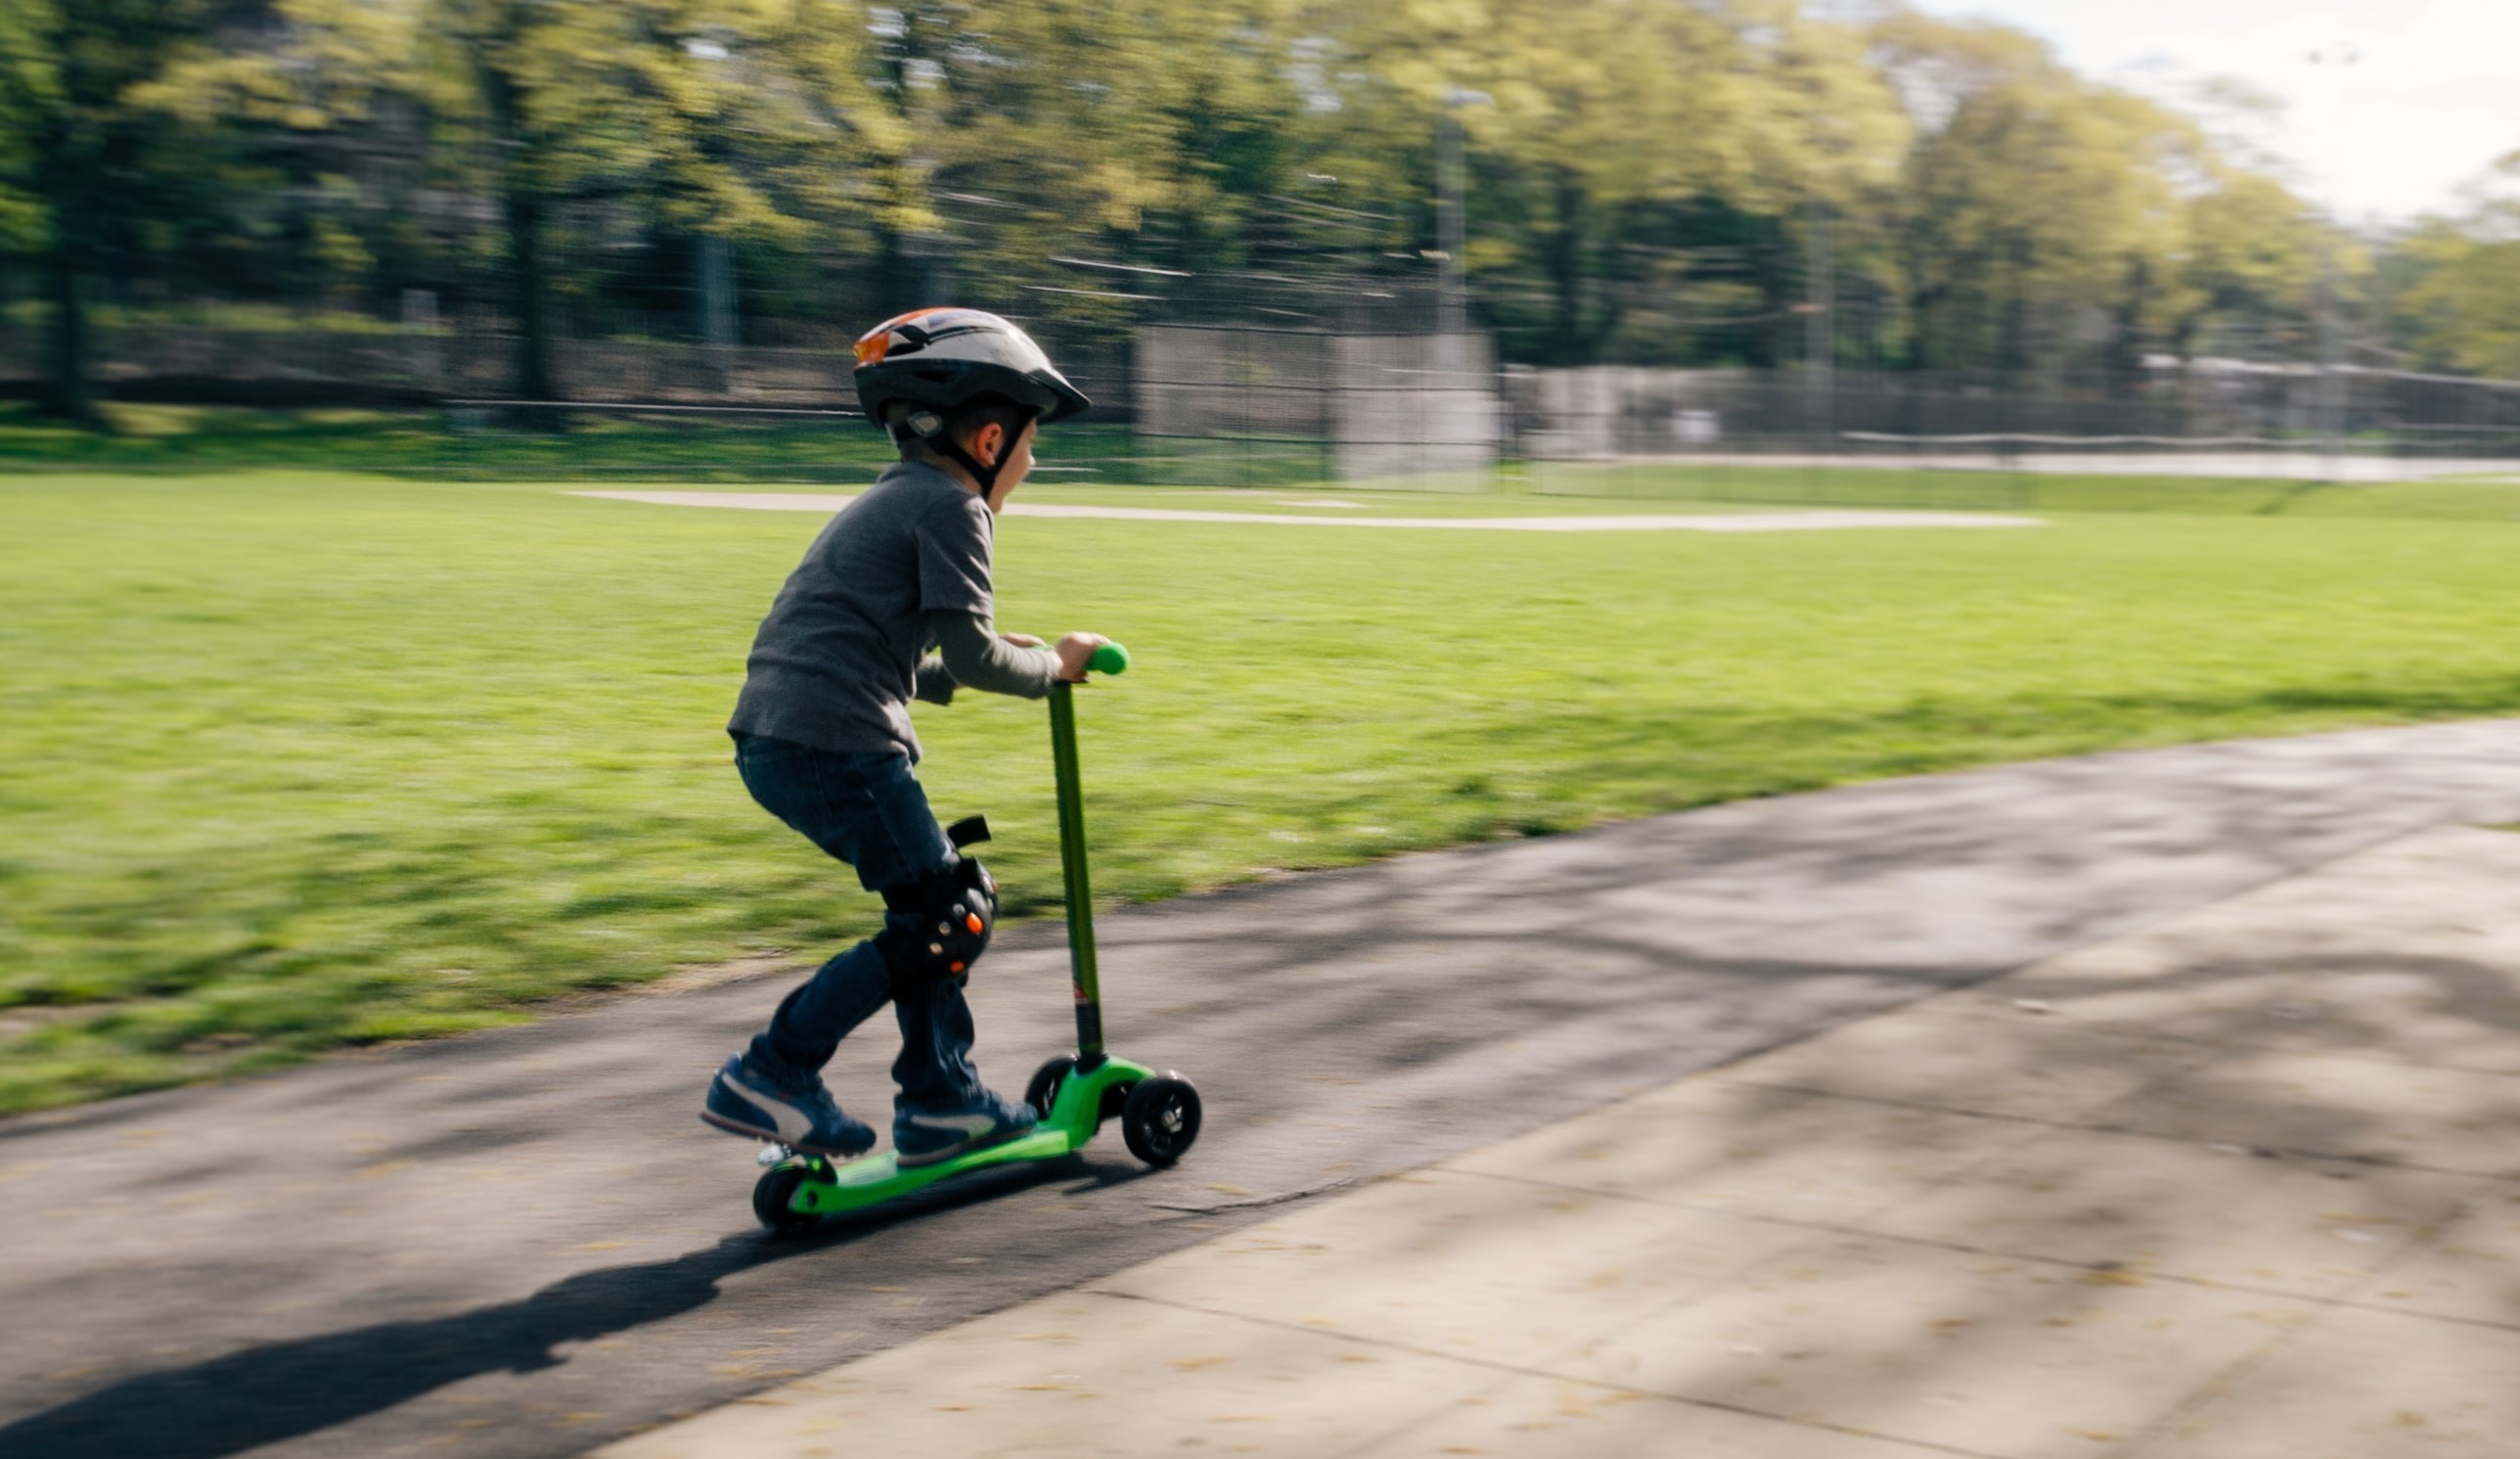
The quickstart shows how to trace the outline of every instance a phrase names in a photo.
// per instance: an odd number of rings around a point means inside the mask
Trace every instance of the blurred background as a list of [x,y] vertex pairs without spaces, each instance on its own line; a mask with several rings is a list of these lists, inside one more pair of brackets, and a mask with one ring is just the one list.
[[878,6],[825,0],[11,0],[0,26],[0,456],[27,462],[293,461],[440,475],[862,476],[864,433],[829,429],[850,405],[847,342],[876,318],[947,299],[1022,319],[1099,400],[1049,465],[1078,481],[1266,484],[1302,480],[1612,493],[1815,497],[1842,488],[1833,465],[1896,462],[1915,494],[2021,496],[2025,471],[2088,466],[2334,481],[2520,456],[2520,115],[2436,94],[2498,24],[2484,5],[2433,6],[2413,62],[2284,6],[2216,6],[2217,21],[2014,0],[2011,25],[1883,2],[1529,0],[1372,5],[1157,0]]

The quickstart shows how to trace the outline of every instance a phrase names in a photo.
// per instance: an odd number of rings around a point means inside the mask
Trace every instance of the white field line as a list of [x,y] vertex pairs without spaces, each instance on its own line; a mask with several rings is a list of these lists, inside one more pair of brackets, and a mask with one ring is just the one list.
[[2006,457],[1985,448],[1970,451],[1879,447],[1841,453],[1795,453],[1699,452],[1544,459],[1532,462],[1535,472],[1580,475],[1684,467],[1763,470],[1794,469],[1915,470],[2029,476],[2072,475],[2123,478],[2184,477],[2276,483],[2319,483],[2333,477],[2337,484],[2369,485],[2513,471],[2520,462],[2498,458],[2407,458],[2346,454],[2332,460],[2315,451],[2092,452],[2026,451]]
[[[1341,517],[1123,507],[1011,503],[1005,510],[1009,516],[1067,519],[1425,529],[1582,532],[1683,530],[1710,532],[1763,532],[1863,528],[1940,527],[1966,528],[2033,526],[2038,519],[1963,513],[1867,511],[1810,511],[1693,516],[1671,515],[1456,518]],[[845,508],[855,497],[843,494],[591,490],[566,493],[570,495],[662,505],[832,514]]]

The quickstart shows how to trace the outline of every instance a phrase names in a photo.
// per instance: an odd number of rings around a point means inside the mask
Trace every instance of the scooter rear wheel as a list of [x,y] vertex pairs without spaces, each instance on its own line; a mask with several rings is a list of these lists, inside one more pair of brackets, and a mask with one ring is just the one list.
[[784,1164],[769,1169],[757,1181],[752,1194],[752,1207],[757,1219],[776,1236],[792,1236],[818,1225],[818,1216],[792,1209],[793,1198],[805,1179],[805,1171],[795,1165]]
[[1201,1103],[1195,1087],[1176,1073],[1168,1073],[1141,1081],[1130,1090],[1122,1111],[1123,1133],[1130,1151],[1147,1163],[1158,1167],[1171,1166],[1189,1151],[1198,1135],[1201,1121]]
[[1032,1076],[1026,1087],[1025,1100],[1039,1117],[1046,1118],[1050,1116],[1060,1086],[1073,1071],[1076,1064],[1075,1057],[1062,1055],[1046,1062]]

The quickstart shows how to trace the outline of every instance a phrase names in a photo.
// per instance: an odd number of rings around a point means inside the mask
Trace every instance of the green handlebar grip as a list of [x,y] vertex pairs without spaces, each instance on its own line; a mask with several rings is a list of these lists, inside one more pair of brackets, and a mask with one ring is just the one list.
[[1089,661],[1088,668],[1092,671],[1111,675],[1119,674],[1127,668],[1130,661],[1128,651],[1121,645],[1115,642],[1106,642],[1096,649]]

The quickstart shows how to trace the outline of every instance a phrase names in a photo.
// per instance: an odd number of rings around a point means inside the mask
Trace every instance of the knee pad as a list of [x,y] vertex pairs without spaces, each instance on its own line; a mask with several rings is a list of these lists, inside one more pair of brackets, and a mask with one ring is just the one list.
[[977,858],[959,857],[954,864],[909,887],[884,893],[888,910],[916,920],[908,929],[889,923],[875,940],[885,958],[896,994],[943,980],[965,977],[992,936],[998,908],[997,887]]

